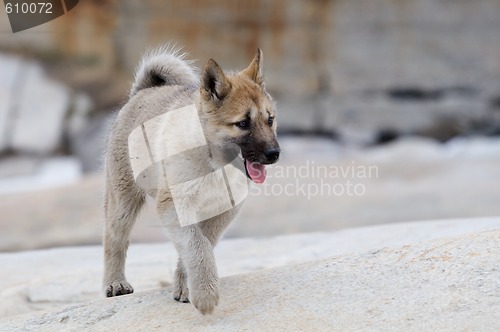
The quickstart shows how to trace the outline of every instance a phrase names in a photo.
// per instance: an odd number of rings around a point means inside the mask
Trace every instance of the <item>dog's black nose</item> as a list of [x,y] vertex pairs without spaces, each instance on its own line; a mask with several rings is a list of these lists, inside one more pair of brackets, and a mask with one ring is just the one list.
[[264,154],[268,162],[272,163],[278,160],[280,153],[280,149],[278,148],[272,148],[267,150],[266,151],[265,149]]

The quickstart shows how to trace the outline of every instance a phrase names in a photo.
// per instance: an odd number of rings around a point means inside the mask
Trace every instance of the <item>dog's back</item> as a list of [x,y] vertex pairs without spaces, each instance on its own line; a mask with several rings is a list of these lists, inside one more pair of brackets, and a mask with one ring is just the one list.
[[131,132],[145,122],[171,110],[191,104],[194,100],[199,87],[197,75],[192,67],[191,62],[184,59],[184,55],[169,47],[163,47],[145,54],[137,70],[130,93],[128,101],[119,112],[109,135],[105,160],[107,184],[111,192],[121,192],[134,188],[137,195],[142,194],[142,190],[138,188],[133,178],[130,164],[128,146],[128,138]]

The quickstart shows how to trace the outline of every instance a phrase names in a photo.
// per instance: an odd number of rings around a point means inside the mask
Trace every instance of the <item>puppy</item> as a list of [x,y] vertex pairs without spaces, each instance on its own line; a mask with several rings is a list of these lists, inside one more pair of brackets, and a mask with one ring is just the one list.
[[[133,293],[133,288],[125,278],[124,267],[131,229],[148,195],[154,198],[158,213],[179,254],[173,292],[174,299],[181,302],[190,302],[203,314],[212,313],[219,300],[219,282],[213,249],[221,235],[239,211],[243,199],[231,200],[231,208],[222,208],[222,198],[229,188],[228,184],[242,175],[257,184],[266,181],[265,165],[275,163],[281,154],[276,135],[275,105],[265,88],[262,71],[263,55],[260,48],[248,67],[240,72],[225,73],[212,58],[205,65],[199,78],[185,57],[165,47],[149,53],[142,60],[137,70],[128,101],[120,111],[110,133],[105,160],[106,181],[105,198],[104,261],[104,292],[109,297]],[[157,166],[157,172],[136,174],[139,156],[151,159],[150,163]],[[175,164],[176,181],[170,178],[163,185],[158,178],[160,168]],[[205,145],[192,149],[190,135],[199,135],[199,127],[203,133]],[[240,160],[240,172],[221,172],[229,163]],[[178,151],[191,150],[196,153],[179,153],[165,162],[165,149]],[[133,146],[135,135],[148,146],[142,150]],[[156,179],[155,185],[144,185],[140,180],[148,176]],[[166,126],[163,117],[171,115],[177,122]],[[190,116],[183,116],[178,110],[191,109]],[[191,219],[183,223],[180,216]],[[182,208],[177,203],[181,197],[183,202]],[[152,125],[163,129],[150,130]],[[193,215],[192,211],[205,211]]]

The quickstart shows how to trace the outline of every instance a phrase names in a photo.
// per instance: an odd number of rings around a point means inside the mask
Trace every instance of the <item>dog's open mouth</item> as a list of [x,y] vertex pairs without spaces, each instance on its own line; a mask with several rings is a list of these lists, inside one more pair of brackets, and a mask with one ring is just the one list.
[[266,178],[266,172],[265,165],[257,162],[251,162],[245,159],[244,161],[245,163],[245,167],[247,176],[254,182],[259,184],[264,182]]

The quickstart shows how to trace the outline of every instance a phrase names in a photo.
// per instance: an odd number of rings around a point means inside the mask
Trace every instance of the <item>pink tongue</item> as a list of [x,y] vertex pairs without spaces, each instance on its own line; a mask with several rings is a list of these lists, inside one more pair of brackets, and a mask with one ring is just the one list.
[[255,162],[251,162],[245,161],[246,168],[249,175],[252,180],[256,183],[263,183],[265,180],[266,176],[266,172],[265,165]]

